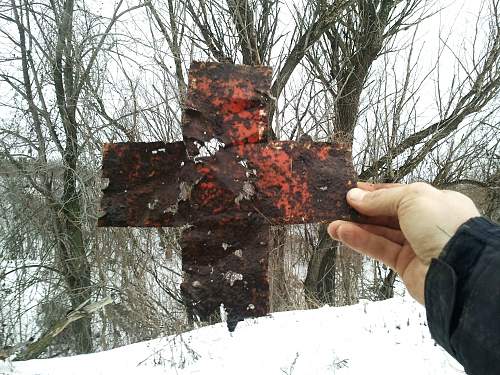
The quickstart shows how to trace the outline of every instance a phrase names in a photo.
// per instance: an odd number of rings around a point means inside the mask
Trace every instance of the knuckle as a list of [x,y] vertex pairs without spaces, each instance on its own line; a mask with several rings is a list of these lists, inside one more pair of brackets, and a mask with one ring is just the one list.
[[435,190],[432,186],[426,183],[422,182],[416,182],[409,185],[408,186],[408,193],[415,194],[419,194],[428,193]]
[[450,190],[444,190],[443,192],[451,199],[452,199],[458,202],[462,202],[463,204],[472,205],[476,206],[475,205],[474,201],[468,196],[462,193],[456,191]]

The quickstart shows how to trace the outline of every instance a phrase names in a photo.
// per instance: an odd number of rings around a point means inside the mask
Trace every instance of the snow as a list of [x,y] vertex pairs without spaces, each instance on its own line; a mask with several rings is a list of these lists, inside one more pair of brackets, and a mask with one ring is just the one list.
[[233,334],[229,333],[224,324],[205,327],[178,335],[135,344],[100,353],[71,357],[8,363],[0,362],[0,374],[46,375],[133,374],[254,374],[304,375],[317,374],[385,374],[423,375],[428,374],[464,374],[463,368],[431,340],[427,326],[424,308],[408,298],[398,297],[387,301],[375,302],[363,301],[355,306],[337,307],[325,307],[313,310],[276,313],[269,316],[240,323]]

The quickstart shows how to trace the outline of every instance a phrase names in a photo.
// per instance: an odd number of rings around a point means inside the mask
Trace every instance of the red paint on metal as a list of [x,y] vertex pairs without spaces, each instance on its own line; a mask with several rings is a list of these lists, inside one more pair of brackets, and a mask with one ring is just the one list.
[[319,159],[322,161],[326,160],[328,156],[328,152],[327,149],[322,149],[318,154]]
[[[190,82],[183,119],[184,142],[166,144],[161,142],[108,144],[104,146],[103,177],[109,178],[110,184],[104,191],[102,206],[105,213],[99,220],[99,226],[170,226],[190,224],[192,228],[184,233],[182,242],[184,279],[182,291],[188,305],[202,317],[207,318],[223,302],[228,312],[230,329],[244,317],[265,315],[269,309],[267,271],[269,225],[314,222],[338,218],[350,219],[352,212],[345,202],[345,195],[356,181],[349,148],[344,145],[309,142],[267,142],[268,124],[268,106],[271,72],[269,68],[240,66],[214,63],[193,63],[190,72]],[[214,140],[224,143],[222,149],[209,156],[200,157],[197,145]]]
[[188,95],[185,106],[190,110],[185,112],[183,118],[183,135],[186,142],[198,141],[205,142],[215,138],[227,145],[262,142],[266,141],[268,122],[267,114],[268,106],[267,92],[271,83],[271,70],[266,67],[253,67],[214,63],[200,63],[194,62],[190,68]]
[[274,200],[273,205],[282,212],[284,218],[301,217],[305,216],[311,196],[308,190],[308,185],[303,175],[294,175],[293,170],[293,160],[290,154],[283,152],[278,144],[261,148],[254,154],[245,154],[240,156],[247,157],[251,164],[255,166],[259,172],[256,181],[256,189],[263,192],[264,195]]

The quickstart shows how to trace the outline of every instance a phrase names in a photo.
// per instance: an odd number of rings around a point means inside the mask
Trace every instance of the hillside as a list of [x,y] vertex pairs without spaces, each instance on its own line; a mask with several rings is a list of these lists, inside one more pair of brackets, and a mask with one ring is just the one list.
[[397,298],[380,302],[363,302],[357,305],[344,307],[324,307],[316,310],[284,312],[239,324],[232,336],[223,324],[203,328],[175,336],[139,343],[100,353],[73,357],[0,364],[0,374],[50,375],[129,374],[214,374],[220,375],[247,374],[277,374],[284,375],[337,374],[341,375],[356,374],[389,374],[422,375],[429,374],[452,375],[464,373],[460,365],[434,344],[427,329],[424,309],[410,299]]

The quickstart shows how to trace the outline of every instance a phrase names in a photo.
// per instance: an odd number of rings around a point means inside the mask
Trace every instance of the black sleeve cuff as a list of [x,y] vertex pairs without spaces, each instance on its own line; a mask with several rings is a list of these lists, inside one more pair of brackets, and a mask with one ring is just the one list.
[[[491,313],[496,312],[498,308],[497,297],[499,293],[499,270],[496,265],[500,258],[499,244],[500,240],[500,228],[485,218],[477,217],[469,220],[460,226],[455,234],[446,245],[438,259],[433,259],[427,274],[425,284],[425,304],[430,332],[435,341],[466,367],[470,360],[465,353],[472,354],[474,350],[475,341],[481,341],[481,330],[495,327],[491,320]],[[485,302],[485,298],[494,300],[490,303]],[[492,358],[491,354],[483,359]],[[487,312],[482,313],[482,309]]]
[[427,274],[425,284],[425,302],[427,318],[430,332],[434,340],[455,358],[455,354],[450,343],[452,314],[455,303],[455,294],[457,278],[453,269],[446,263],[439,259],[433,259]]

